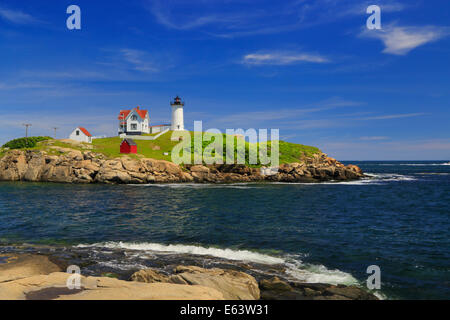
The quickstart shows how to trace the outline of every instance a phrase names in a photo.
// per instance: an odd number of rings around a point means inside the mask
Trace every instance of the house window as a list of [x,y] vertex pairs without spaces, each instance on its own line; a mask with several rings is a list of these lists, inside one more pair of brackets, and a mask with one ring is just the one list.
[[76,134],[77,137],[78,135],[79,137],[80,133],[77,129]]
[[131,124],[131,130],[137,130],[137,124]]
[[133,115],[132,118],[132,120],[137,120],[137,116],[135,115]]

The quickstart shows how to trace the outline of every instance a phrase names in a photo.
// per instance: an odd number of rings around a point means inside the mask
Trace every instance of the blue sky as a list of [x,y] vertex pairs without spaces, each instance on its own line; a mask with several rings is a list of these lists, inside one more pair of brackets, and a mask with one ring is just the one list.
[[[314,0],[258,1],[254,0],[152,1],[142,0],[112,1],[58,0],[24,1],[0,0],[0,144],[24,134],[23,122],[32,123],[31,135],[53,135],[53,126],[59,126],[58,138],[67,137],[75,126],[85,126],[95,135],[113,135],[116,131],[118,110],[138,106],[149,109],[152,125],[170,121],[170,99],[179,94],[185,101],[185,121],[188,129],[193,128],[193,120],[203,120],[205,128],[279,128],[282,140],[317,146],[330,155],[342,160],[428,160],[450,160],[450,62],[450,22],[448,18],[450,1],[376,1]],[[82,30],[68,30],[66,26],[66,9],[71,3],[81,7]],[[371,3],[381,6],[382,30],[368,30],[366,9]]]

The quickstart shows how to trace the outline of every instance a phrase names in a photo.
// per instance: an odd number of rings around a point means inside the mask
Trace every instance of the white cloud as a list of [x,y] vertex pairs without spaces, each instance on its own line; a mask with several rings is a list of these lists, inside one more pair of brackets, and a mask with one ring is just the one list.
[[365,29],[361,34],[361,36],[378,39],[382,41],[385,47],[383,53],[398,55],[404,55],[416,48],[425,44],[436,41],[449,35],[450,33],[448,27],[429,26],[418,27],[414,26],[402,26],[389,25],[380,30],[369,30]]
[[151,64],[145,56],[146,56],[146,52],[139,50],[125,48],[127,49],[121,49],[120,52],[126,62],[132,65],[134,70],[145,72],[155,72],[159,71],[158,69]]
[[27,24],[37,22],[37,20],[32,16],[26,13],[16,10],[7,9],[2,7],[0,7],[0,18],[1,18],[9,22],[11,22],[17,24]]
[[242,60],[242,64],[253,65],[289,65],[298,63],[302,62],[319,63],[326,63],[330,61],[328,59],[316,54],[302,53],[275,52],[274,52],[268,52],[264,53],[253,53],[245,55]]
[[363,141],[375,141],[388,140],[389,138],[390,137],[382,136],[365,136],[358,138]]
[[385,120],[392,119],[407,118],[421,116],[425,115],[425,113],[409,113],[405,114],[394,114],[378,116],[374,116],[358,119],[359,120]]
[[[153,15],[156,22],[167,28],[182,31],[201,30],[208,35],[225,38],[229,38],[267,34],[276,34],[319,25],[333,23],[337,21],[358,16],[365,16],[367,7],[373,3],[368,0],[292,0],[265,2],[266,6],[261,6],[258,1],[222,0],[207,1],[203,0],[147,0],[146,8]],[[411,6],[411,4],[405,5],[395,0],[377,0],[377,4],[381,6],[383,12],[397,12]]]
[[298,106],[295,108],[282,108],[277,106],[273,106],[269,109],[258,111],[252,111],[240,112],[218,116],[217,114],[211,115],[206,120],[203,116],[203,120],[208,122],[208,126],[221,128],[225,127],[229,128],[242,127],[248,128],[249,127],[267,127],[268,125],[283,128],[309,128],[326,127],[333,123],[340,122],[333,119],[317,120],[302,120],[308,115],[315,114],[326,111],[339,108],[349,108],[358,107],[365,104],[363,102],[347,100],[337,97],[333,97],[328,99],[314,103]]

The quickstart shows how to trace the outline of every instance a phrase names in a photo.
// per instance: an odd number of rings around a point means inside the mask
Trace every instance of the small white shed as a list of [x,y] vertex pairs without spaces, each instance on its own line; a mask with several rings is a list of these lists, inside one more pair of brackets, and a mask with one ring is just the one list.
[[92,136],[85,128],[81,127],[78,127],[70,134],[69,139],[81,142],[92,143]]

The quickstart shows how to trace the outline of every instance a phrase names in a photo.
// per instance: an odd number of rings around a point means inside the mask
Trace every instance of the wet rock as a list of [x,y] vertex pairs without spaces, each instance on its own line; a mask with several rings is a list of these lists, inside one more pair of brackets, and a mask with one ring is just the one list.
[[261,280],[259,284],[261,291],[261,299],[266,300],[378,300],[374,295],[361,288],[355,286],[335,285],[319,283],[309,283],[287,282],[275,277],[274,278]]
[[291,286],[288,283],[281,280],[277,277],[275,277],[271,279],[264,279],[260,281],[260,288],[261,288],[265,290],[280,291],[280,292],[291,291],[293,290]]

